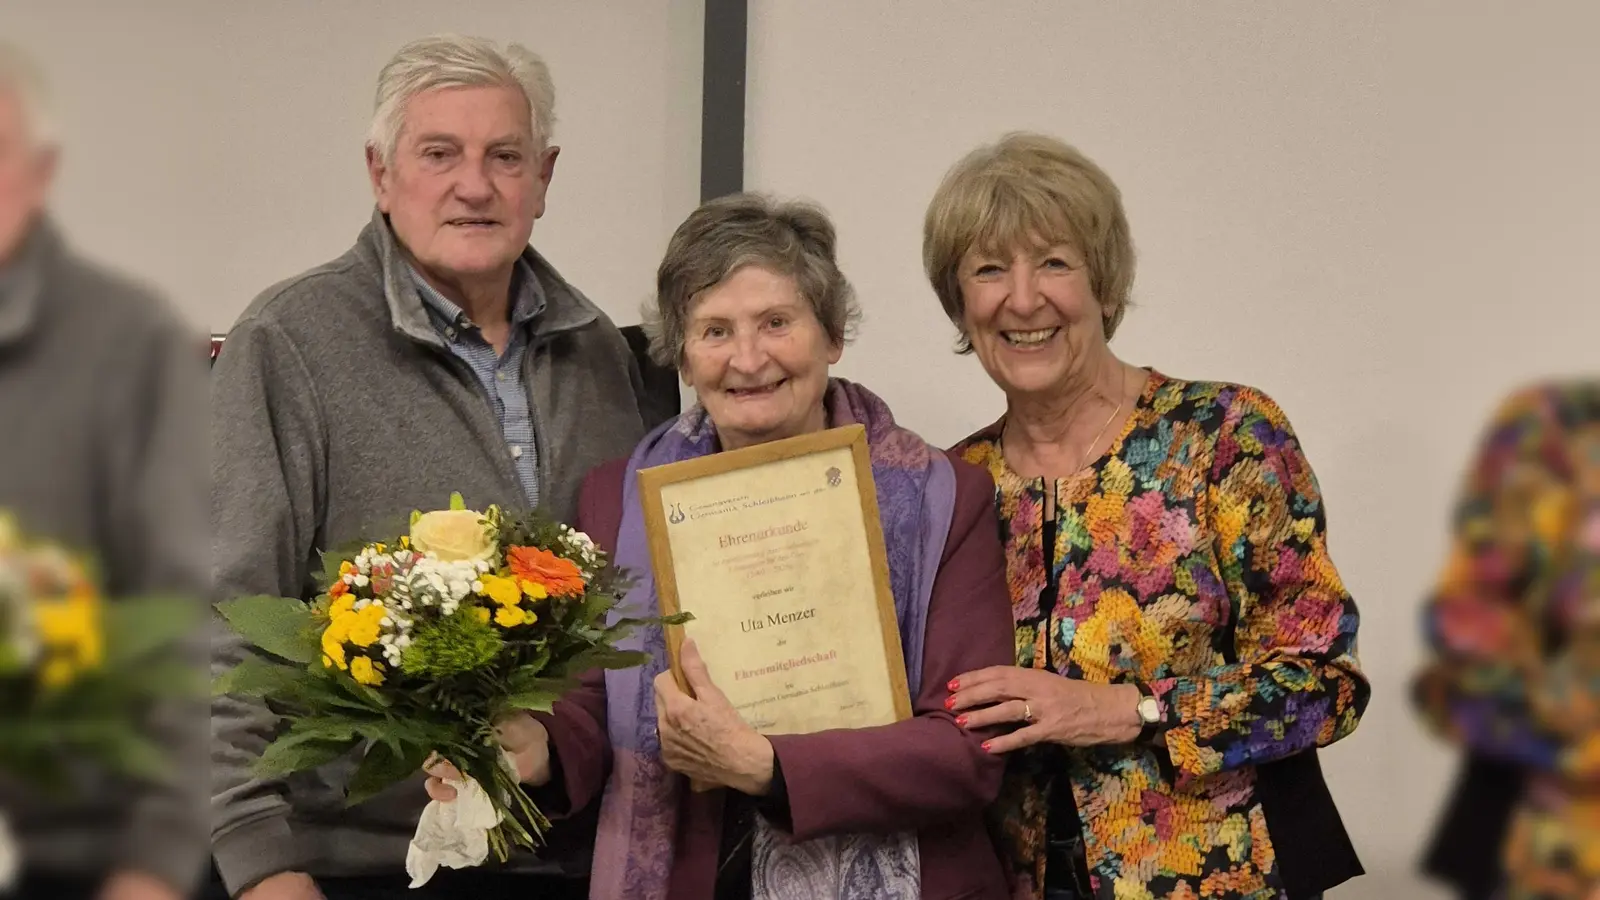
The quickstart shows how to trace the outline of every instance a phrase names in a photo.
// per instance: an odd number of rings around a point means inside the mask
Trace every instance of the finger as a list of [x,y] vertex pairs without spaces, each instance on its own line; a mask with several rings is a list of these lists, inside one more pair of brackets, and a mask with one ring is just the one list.
[[950,695],[946,701],[946,708],[955,711],[962,711],[1013,700],[1025,700],[1017,684],[1011,678],[995,678],[978,683],[972,686],[963,685],[961,689]]
[[425,784],[425,790],[431,799],[441,802],[453,802],[457,796],[456,789],[445,783],[438,777],[428,778]]
[[1016,669],[1011,666],[992,666],[961,674],[947,683],[947,689],[953,693],[971,687],[1006,678]]
[[449,762],[441,758],[436,758],[424,771],[430,776],[436,779],[445,779],[457,781],[462,781],[463,777],[457,768]]
[[[966,712],[957,717],[957,724],[969,730],[979,730],[1000,725],[1010,725],[1027,722],[1023,715],[1027,710],[1023,701],[1008,701]],[[1036,717],[1038,711],[1033,710]]]
[[991,754],[1004,754],[1048,741],[1046,730],[1038,723],[989,740],[984,745],[984,749]]
[[690,688],[696,697],[703,700],[718,699],[725,699],[720,691],[711,679],[709,672],[695,642],[690,638],[683,643],[680,653],[680,661]]

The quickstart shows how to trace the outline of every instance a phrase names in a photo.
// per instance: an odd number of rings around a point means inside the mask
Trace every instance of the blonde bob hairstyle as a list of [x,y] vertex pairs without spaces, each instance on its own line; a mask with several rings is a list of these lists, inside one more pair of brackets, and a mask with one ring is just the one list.
[[[1091,288],[1102,309],[1105,338],[1112,338],[1128,306],[1135,268],[1135,254],[1119,190],[1103,170],[1074,147],[1047,135],[1015,132],[969,153],[949,170],[933,196],[926,213],[923,235],[923,267],[947,317],[962,330],[964,309],[958,266],[969,250],[1006,259],[1024,249],[1041,249],[1064,242],[1077,249],[1085,258]],[[973,351],[964,330],[956,342],[959,354]]]

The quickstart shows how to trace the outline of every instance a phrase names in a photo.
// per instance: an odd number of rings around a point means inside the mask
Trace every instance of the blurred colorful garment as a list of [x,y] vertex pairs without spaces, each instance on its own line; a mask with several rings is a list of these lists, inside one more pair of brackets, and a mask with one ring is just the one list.
[[1438,733],[1481,757],[1516,764],[1531,773],[1530,785],[1513,815],[1503,861],[1510,899],[1582,897],[1600,881],[1600,382],[1540,385],[1514,394],[1497,410],[1466,478],[1453,520],[1453,540],[1446,565],[1425,612],[1425,632],[1432,656],[1416,684],[1416,700],[1428,724]]

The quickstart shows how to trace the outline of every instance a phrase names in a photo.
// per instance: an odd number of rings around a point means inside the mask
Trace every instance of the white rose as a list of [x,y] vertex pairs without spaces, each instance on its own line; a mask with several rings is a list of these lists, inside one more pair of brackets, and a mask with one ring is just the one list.
[[424,513],[412,525],[410,531],[411,544],[416,550],[431,554],[441,561],[486,561],[492,559],[498,551],[497,542],[490,532],[483,514],[473,510],[442,510]]

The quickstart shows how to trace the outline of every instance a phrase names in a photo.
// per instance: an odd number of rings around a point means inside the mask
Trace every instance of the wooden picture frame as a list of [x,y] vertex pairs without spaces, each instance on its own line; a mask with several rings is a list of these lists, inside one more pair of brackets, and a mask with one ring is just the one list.
[[[668,626],[668,654],[674,677],[685,692],[690,690],[681,665],[682,642],[695,630],[719,642],[715,647],[696,637],[713,678],[741,712],[762,733],[795,733],[794,728],[858,727],[901,721],[913,715],[886,552],[864,426],[849,425],[638,471],[639,489],[661,613],[688,612],[696,618],[686,626]],[[845,678],[843,698],[837,680],[805,691],[806,674],[791,676],[793,660],[809,660],[816,677]],[[827,583],[845,586],[836,596],[787,597],[795,591],[818,594]],[[766,602],[812,603],[812,607],[773,614]],[[735,635],[728,618],[742,614],[750,617]],[[769,682],[773,697],[762,697],[766,684],[738,684],[748,679]],[[746,715],[745,709],[768,703],[769,708]]]

